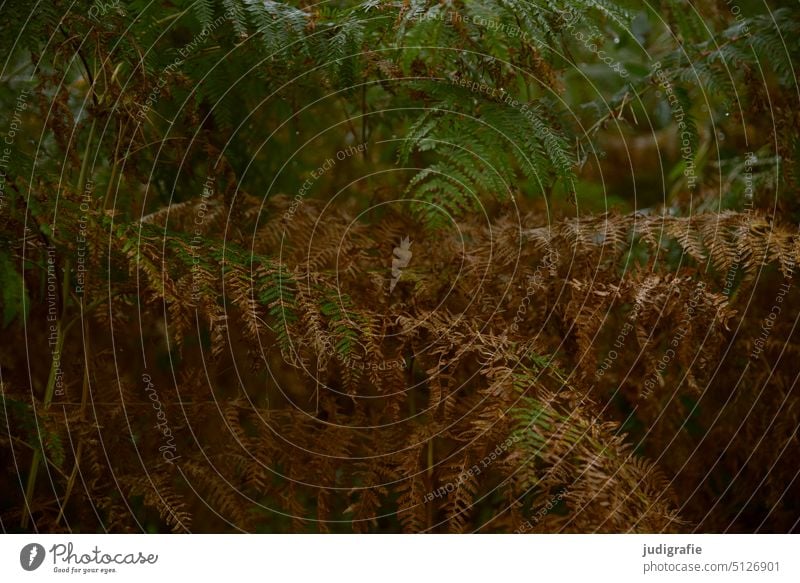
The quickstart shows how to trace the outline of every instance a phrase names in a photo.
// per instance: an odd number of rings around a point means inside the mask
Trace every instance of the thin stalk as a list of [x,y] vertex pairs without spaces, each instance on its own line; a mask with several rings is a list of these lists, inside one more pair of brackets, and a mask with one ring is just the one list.
[[[61,361],[64,338],[64,328],[62,324],[66,311],[66,305],[68,298],[69,275],[70,263],[67,259],[64,267],[62,289],[62,313],[56,324],[56,346],[51,363],[50,370],[43,400],[43,409],[48,410],[54,395],[58,369]],[[32,515],[32,509],[31,505],[38,475],[39,465],[43,458],[43,446],[40,430],[38,446],[34,451],[25,491],[25,506],[20,523],[21,529],[27,529],[29,520]]]
[[[20,438],[12,435],[10,438],[12,441],[31,450],[35,452],[37,448]],[[67,475],[63,472],[64,471],[52,462],[48,461],[54,471],[60,475],[65,479],[67,479]]]
[[[428,488],[432,491],[434,486],[433,482],[434,464],[434,437],[431,437],[428,442],[427,453],[427,466]],[[426,512],[427,528],[430,529],[433,523],[433,504],[428,503],[426,506]]]
[[116,180],[118,168],[119,152],[120,145],[125,128],[125,125],[120,121],[119,133],[117,137],[113,159],[110,177],[106,193],[103,202],[102,210],[104,211],[107,209],[113,187]]
[[[361,137],[361,143],[364,144],[366,143],[367,128],[367,111],[366,88],[366,83],[362,84],[361,99],[362,118]],[[367,151],[366,149],[362,153],[365,160],[367,156]]]
[[78,180],[77,187],[78,192],[82,193],[85,187],[85,180],[88,169],[90,148],[94,137],[97,119],[95,117],[92,121],[86,146]]
[[416,397],[415,392],[413,388],[414,380],[414,360],[413,355],[410,359],[410,365],[408,371],[409,382],[408,398],[409,416],[413,418],[416,414],[417,409],[416,404]]
[[[79,439],[78,446],[73,469],[68,479],[63,499],[60,506],[60,510],[56,520],[56,525],[60,523],[74,487],[82,456],[84,444],[83,440]],[[81,421],[86,421],[86,408],[88,400],[89,390],[89,351],[88,328],[86,328],[84,336],[84,354],[85,362],[80,409],[80,417]]]
[[[48,410],[54,396],[57,374],[61,359],[66,329],[64,325],[69,297],[69,284],[70,262],[68,258],[63,265],[63,280],[60,291],[62,296],[61,313],[56,324],[56,347],[52,360],[43,402],[43,409]],[[34,451],[25,491],[25,508],[22,514],[20,525],[23,530],[28,528],[29,520],[32,516],[32,502],[38,475],[39,466],[43,458],[43,445],[40,433],[39,447]],[[95,132],[97,121],[95,117],[92,122],[84,151],[84,155],[76,187],[78,192],[84,191],[89,161],[89,156]],[[92,80],[91,92],[96,101]],[[57,230],[53,224],[53,234]]]

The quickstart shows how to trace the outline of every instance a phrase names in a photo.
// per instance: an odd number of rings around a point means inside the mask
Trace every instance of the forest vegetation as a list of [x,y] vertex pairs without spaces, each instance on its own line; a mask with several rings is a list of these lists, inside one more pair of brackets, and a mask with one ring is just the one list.
[[402,532],[558,533],[571,532],[796,532],[800,521],[799,392],[800,124],[800,10],[795,0],[388,0],[342,1],[202,0],[3,0],[0,5],[0,327],[0,525],[4,532]]

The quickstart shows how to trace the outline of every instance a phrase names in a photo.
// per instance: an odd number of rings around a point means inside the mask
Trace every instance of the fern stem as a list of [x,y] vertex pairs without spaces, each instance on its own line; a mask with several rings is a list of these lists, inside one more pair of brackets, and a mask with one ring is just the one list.
[[65,332],[66,328],[63,324],[66,313],[66,303],[68,299],[68,283],[70,264],[70,260],[65,260],[62,287],[62,312],[57,324],[57,334],[56,351],[53,355],[58,354],[58,359],[54,358],[51,364],[49,377],[44,396],[44,407],[48,409],[54,396],[58,365],[61,360],[61,354],[63,347]]
[[[57,526],[63,517],[68,502],[72,493],[79,468],[84,446],[83,439],[79,440],[73,469],[67,480],[67,483],[63,499],[61,503],[59,513],[55,522]],[[82,390],[80,409],[80,420],[86,421],[86,406],[88,401],[89,389],[89,356],[90,352],[89,348],[88,327],[84,333],[84,352],[85,364],[83,377]]]
[[[64,324],[69,296],[69,283],[70,261],[67,257],[63,267],[63,279],[61,289],[62,302],[60,314],[56,324],[56,347],[52,357],[51,364],[43,401],[43,410],[49,409],[54,395],[57,375],[60,364],[66,328]],[[22,529],[27,529],[29,519],[32,515],[32,501],[35,489],[40,463],[44,457],[43,452],[44,445],[39,431],[39,447],[34,451],[25,491],[25,508],[22,513],[20,525]],[[77,192],[82,192],[85,187],[85,180],[88,169],[89,153],[93,141],[97,120],[96,117],[91,123],[77,184]],[[56,231],[54,223],[53,234]]]
[[[361,132],[361,142],[362,144],[366,143],[367,125],[367,113],[366,90],[366,83],[362,83],[361,100],[362,117]],[[362,153],[364,160],[367,156],[367,152],[365,149]]]
[[32,499],[38,472],[38,468],[42,458],[41,449],[38,445],[34,447],[34,451],[25,491],[25,507],[23,511],[20,526],[23,529],[27,529],[29,519],[32,515],[31,501]]
[[[78,444],[74,465],[72,471],[67,479],[67,483],[63,499],[60,505],[59,513],[54,524],[58,525],[62,519],[69,500],[74,487],[82,456],[84,444],[82,439]],[[87,377],[85,374],[84,381],[84,396],[88,391],[85,390],[88,385],[86,381]],[[85,398],[83,396],[81,405],[83,410],[85,402]]]
[[93,141],[97,119],[95,118],[92,122],[84,153],[84,155],[80,170],[77,186],[78,192],[84,192],[86,176],[88,169],[90,148]]
[[[51,363],[50,370],[44,396],[43,405],[44,410],[48,410],[54,395],[57,375],[61,360],[61,355],[64,339],[64,328],[62,324],[66,311],[66,303],[68,299],[68,283],[70,263],[67,259],[63,270],[62,297],[62,312],[56,324],[56,346]],[[25,509],[22,514],[20,525],[22,529],[27,529],[29,519],[32,515],[32,509],[31,504],[38,474],[39,465],[43,458],[43,451],[44,445],[39,430],[39,443],[33,454],[25,492]]]
[[56,526],[60,523],[64,515],[65,510],[73,490],[79,468],[84,445],[83,441],[80,441],[77,450],[73,469],[67,479],[67,485],[65,490],[64,497],[60,505],[59,513],[55,521]]
[[433,476],[434,458],[434,438],[431,438],[428,443],[427,454],[427,468],[428,476],[431,481]]
[[413,356],[410,359],[410,365],[408,369],[408,385],[409,389],[408,392],[408,398],[409,416],[413,418],[416,414],[416,401],[415,392],[413,388],[414,382],[414,374],[413,370],[415,364]]
[[[10,436],[11,440],[29,449],[34,452],[37,450],[36,446],[32,445],[29,443],[18,437]],[[53,470],[60,475],[65,479],[69,478],[63,471],[63,470],[56,465],[51,461],[48,461]]]
[[[428,488],[432,491],[434,488],[433,478],[434,462],[434,437],[431,437],[428,442],[427,453],[427,474],[428,478],[427,482]],[[434,509],[433,504],[426,504],[426,529],[430,530],[433,524],[433,511]]]
[[162,24],[170,20],[182,17],[184,15],[189,12],[190,8],[187,8],[180,12],[171,14],[165,17],[155,21],[155,24]]
[[119,151],[120,144],[127,124],[120,121],[119,124],[119,130],[115,147],[114,154],[112,161],[111,170],[109,181],[101,210],[105,211],[107,209],[112,190],[116,179],[118,169]]

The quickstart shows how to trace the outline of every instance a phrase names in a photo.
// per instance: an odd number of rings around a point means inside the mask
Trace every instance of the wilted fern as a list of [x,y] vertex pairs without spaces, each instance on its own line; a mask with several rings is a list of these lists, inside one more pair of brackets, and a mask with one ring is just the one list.
[[670,1],[653,8],[622,1],[528,2],[514,0],[287,3],[268,0],[130,0],[113,9],[87,0],[3,4],[0,35],[5,54],[0,161],[0,307],[5,341],[0,347],[0,442],[5,450],[1,523],[19,531],[492,532],[654,532],[794,530],[799,516],[784,501],[799,493],[793,449],[798,425],[795,387],[798,236],[799,115],[794,91],[800,40],[796,8],[734,15],[726,4],[694,5]]

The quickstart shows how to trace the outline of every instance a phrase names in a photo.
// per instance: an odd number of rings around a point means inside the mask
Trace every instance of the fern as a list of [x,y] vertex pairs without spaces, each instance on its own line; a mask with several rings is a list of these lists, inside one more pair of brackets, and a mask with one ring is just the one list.
[[[434,87],[430,90],[439,100],[411,126],[405,143],[400,150],[401,162],[407,162],[414,150],[422,152],[435,151],[442,160],[421,171],[409,184],[411,194],[458,216],[476,208],[476,200],[485,195],[502,197],[513,196],[510,185],[518,183],[518,176],[526,176],[531,187],[540,191],[551,187],[553,180],[573,181],[574,157],[564,136],[543,116],[543,104],[525,105],[516,108],[490,102],[482,102],[475,117],[464,113],[461,104],[475,98],[466,90],[452,86]],[[433,220],[436,211],[425,208],[429,221]]]
[[[796,290],[800,123],[794,90],[800,41],[796,8],[733,13],[724,6],[668,1],[655,10],[624,0],[512,0],[292,3],[268,0],[130,0],[114,11],[90,0],[28,4],[5,2],[0,37],[7,59],[0,125],[0,315],[6,340],[0,347],[6,486],[2,522],[23,531],[206,532],[678,532],[796,528],[797,512],[783,503],[795,484],[798,464],[784,454],[796,440]],[[684,175],[691,165],[698,181],[690,189]],[[64,393],[51,400],[56,377]],[[61,356],[53,360],[51,331]]]

